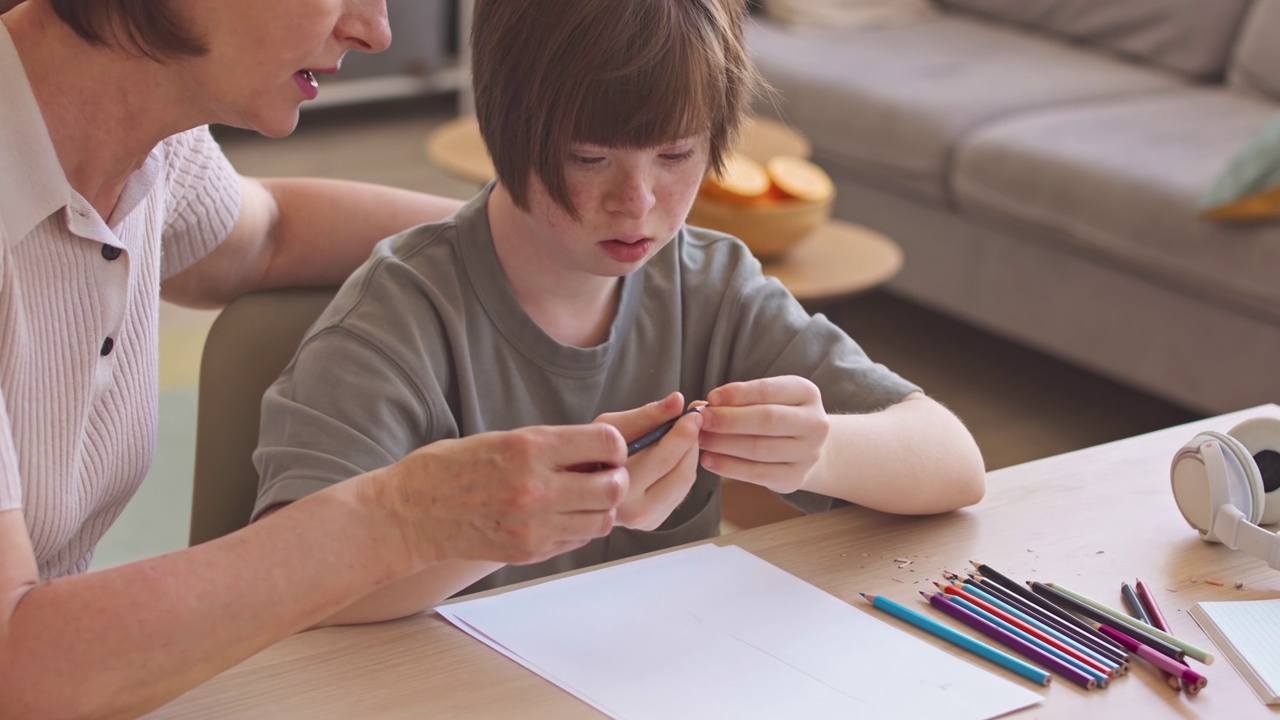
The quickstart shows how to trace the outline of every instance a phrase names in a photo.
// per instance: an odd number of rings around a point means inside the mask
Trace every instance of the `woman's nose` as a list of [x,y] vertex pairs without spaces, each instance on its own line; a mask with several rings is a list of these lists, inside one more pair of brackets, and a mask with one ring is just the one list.
[[389,46],[392,39],[385,0],[353,0],[348,7],[335,31],[341,41],[360,51],[375,53],[385,51]]

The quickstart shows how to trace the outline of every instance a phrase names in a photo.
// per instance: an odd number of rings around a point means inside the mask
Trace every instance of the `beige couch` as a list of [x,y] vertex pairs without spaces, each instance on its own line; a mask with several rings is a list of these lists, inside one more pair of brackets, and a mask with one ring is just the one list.
[[1237,228],[1196,219],[1195,204],[1233,155],[1280,110],[1280,0],[938,0],[938,14],[899,24],[857,27],[786,26],[769,15],[766,0],[747,37],[760,68],[781,95],[774,112],[810,136],[815,158],[837,181],[836,216],[879,228],[904,246],[907,264],[890,291],[1190,408],[1212,414],[1280,399],[1280,222]]

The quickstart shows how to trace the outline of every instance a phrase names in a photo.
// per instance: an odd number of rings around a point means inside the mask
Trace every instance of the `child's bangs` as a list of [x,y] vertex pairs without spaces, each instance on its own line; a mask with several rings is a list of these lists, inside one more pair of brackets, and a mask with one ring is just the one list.
[[715,43],[687,32],[659,33],[648,27],[623,41],[624,51],[615,54],[630,57],[631,62],[595,73],[588,83],[574,122],[572,140],[608,147],[648,148],[707,133],[723,120],[725,110],[724,69],[720,53],[715,51]]

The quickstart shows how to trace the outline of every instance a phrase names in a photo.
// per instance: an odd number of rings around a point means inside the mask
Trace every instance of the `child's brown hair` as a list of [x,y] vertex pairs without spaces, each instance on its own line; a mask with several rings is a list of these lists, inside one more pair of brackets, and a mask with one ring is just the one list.
[[564,176],[565,159],[573,142],[611,147],[646,148],[710,132],[710,168],[719,172],[749,105],[763,84],[744,47],[743,24],[747,11],[745,0],[476,0],[472,30],[472,75],[479,126],[500,180],[518,207],[527,211],[529,182],[536,175],[554,201],[576,218]]

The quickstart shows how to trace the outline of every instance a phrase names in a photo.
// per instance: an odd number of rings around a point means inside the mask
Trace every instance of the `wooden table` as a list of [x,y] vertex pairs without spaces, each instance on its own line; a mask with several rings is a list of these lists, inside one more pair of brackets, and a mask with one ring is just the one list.
[[[1280,598],[1280,574],[1245,554],[1202,542],[1182,519],[1172,499],[1168,471],[1173,452],[1201,429],[1227,430],[1245,416],[1280,416],[1280,406],[1268,405],[989,473],[987,497],[976,507],[943,516],[905,519],[852,507],[719,537],[718,544],[736,544],[870,613],[858,592],[881,594],[909,604],[945,571],[966,572],[970,560],[985,562],[1016,579],[1058,582],[1119,607],[1119,583],[1140,578],[1150,585],[1175,634],[1216,653],[1219,661],[1208,667],[1192,662],[1210,681],[1197,698],[1171,690],[1153,669],[1139,661],[1107,690],[1086,692],[1059,678],[1048,688],[1037,688],[1045,701],[1010,717],[1041,718],[1195,717],[1240,719],[1276,715],[1260,702],[1185,611],[1196,601]],[[372,626],[318,630],[288,638],[155,712],[153,718],[411,718],[599,718],[597,711],[453,627],[431,612],[409,619]],[[960,655],[931,637],[902,624],[904,630]],[[989,665],[1015,682],[1026,682]]]

